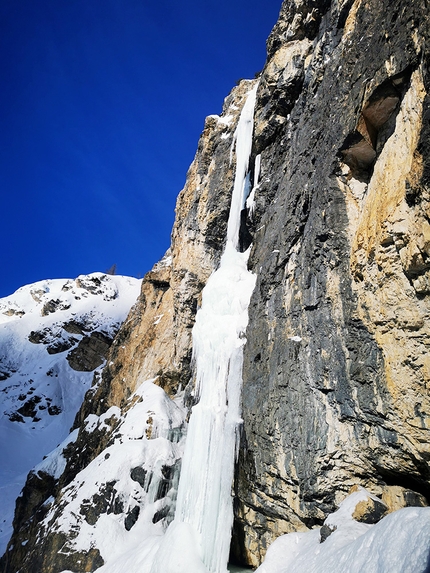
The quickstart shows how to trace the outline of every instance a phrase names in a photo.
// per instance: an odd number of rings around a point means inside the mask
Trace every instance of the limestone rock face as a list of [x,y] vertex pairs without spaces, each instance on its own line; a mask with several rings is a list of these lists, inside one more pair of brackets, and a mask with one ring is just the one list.
[[99,414],[113,405],[123,405],[142,381],[156,377],[156,382],[172,397],[180,387],[184,388],[190,382],[192,345],[191,333],[202,290],[209,276],[218,265],[225,239],[233,182],[235,162],[230,156],[237,122],[251,82],[243,81],[225,100],[222,114],[209,116],[206,120],[195,158],[188,171],[185,187],[179,195],[176,207],[176,218],[172,233],[172,244],[165,256],[144,278],[139,299],[114,341],[107,366],[103,373],[103,382],[91,399],[92,406],[84,405],[85,414],[92,412]]
[[[241,540],[241,559],[258,566],[269,543],[281,533],[319,525],[356,479],[379,495],[386,486],[403,486],[428,497],[430,478],[428,332],[430,304],[427,291],[428,257],[428,80],[423,39],[429,36],[428,9],[425,3],[377,2],[326,2],[323,17],[314,17],[319,30],[309,33],[302,24],[313,10],[310,2],[300,2],[299,16],[293,16],[294,2],[284,2],[279,22],[269,41],[269,59],[263,71],[260,90],[277,83],[272,92],[297,93],[283,117],[277,105],[267,105],[257,111],[255,153],[261,153],[261,173],[252,220],[253,244],[250,263],[258,278],[251,304],[244,367],[243,413],[244,425],[236,489],[237,540]],[[279,54],[291,52],[296,62],[285,67],[291,76],[275,72]],[[267,125],[277,125],[268,138],[264,136]]]

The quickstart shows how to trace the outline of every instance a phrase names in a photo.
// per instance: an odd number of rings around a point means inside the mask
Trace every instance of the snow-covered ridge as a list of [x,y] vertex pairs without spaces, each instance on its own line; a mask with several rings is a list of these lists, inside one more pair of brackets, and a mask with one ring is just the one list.
[[[0,299],[0,458],[9,462],[0,466],[0,505],[2,516],[0,522],[0,555],[4,549],[9,537],[15,499],[24,484],[26,474],[67,436],[76,414],[98,368],[102,367],[110,344],[139,294],[141,281],[135,278],[94,273],[71,279],[46,280],[22,287],[10,296]],[[54,473],[61,471],[59,466]]]
[[140,280],[130,277],[107,275],[103,273],[94,273],[87,275],[82,275],[74,279],[55,279],[39,281],[22,287],[9,296],[0,299],[0,323],[10,322],[30,316],[37,316],[36,324],[40,324],[40,318],[58,311],[65,311],[70,310],[71,314],[76,313],[82,314],[85,308],[92,309],[94,305],[94,296],[98,297],[100,304],[118,299],[119,304],[113,306],[112,310],[117,309],[118,317],[123,317],[125,307],[129,307],[135,302],[140,284]]

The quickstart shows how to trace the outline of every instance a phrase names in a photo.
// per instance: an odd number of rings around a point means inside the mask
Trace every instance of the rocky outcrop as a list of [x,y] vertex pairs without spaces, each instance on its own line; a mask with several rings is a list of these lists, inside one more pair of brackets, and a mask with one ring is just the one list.
[[66,358],[68,360],[70,367],[77,371],[91,372],[103,363],[107,356],[108,351],[112,342],[112,338],[106,335],[102,332],[92,332],[89,336],[85,336],[80,340],[78,345],[70,352],[68,354]]

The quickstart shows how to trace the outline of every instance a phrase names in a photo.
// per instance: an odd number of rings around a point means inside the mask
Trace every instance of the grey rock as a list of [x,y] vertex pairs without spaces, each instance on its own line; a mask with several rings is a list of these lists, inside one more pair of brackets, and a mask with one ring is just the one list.
[[321,527],[320,532],[320,543],[323,543],[337,528],[335,525],[325,524]]
[[139,466],[131,469],[130,476],[132,480],[137,482],[143,488],[147,487],[146,488],[146,492],[150,483],[146,483],[147,471],[143,468]]
[[78,371],[91,372],[101,365],[106,358],[109,349],[112,342],[111,338],[101,332],[96,331],[91,333],[89,336],[84,336],[76,347],[67,355],[67,359],[71,368]]

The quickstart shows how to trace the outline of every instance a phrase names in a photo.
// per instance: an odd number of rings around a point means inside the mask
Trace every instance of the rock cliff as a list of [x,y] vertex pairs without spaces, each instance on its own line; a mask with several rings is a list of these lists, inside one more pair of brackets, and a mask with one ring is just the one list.
[[[251,246],[249,265],[257,280],[250,306],[243,369],[243,424],[235,484],[235,520],[231,557],[241,564],[260,565],[269,544],[280,534],[320,526],[355,484],[381,497],[387,512],[430,500],[430,361],[429,357],[430,271],[430,233],[429,72],[430,8],[427,0],[322,0],[286,0],[267,43],[268,58],[258,80],[242,81],[225,100],[222,115],[208,117],[183,191],[179,194],[170,250],[143,280],[140,298],[112,344],[102,378],[88,393],[75,422],[75,437],[60,450],[66,467],[61,475],[30,473],[24,492],[26,503],[18,501],[12,538],[2,562],[2,571],[55,573],[64,570],[93,571],[117,555],[97,538],[97,526],[111,516],[124,536],[148,523],[162,529],[171,519],[182,432],[193,400],[191,333],[203,286],[218,264],[224,243],[234,174],[234,132],[248,89],[258,81],[253,144],[248,184],[250,195],[242,213],[241,242],[243,250]],[[143,450],[126,465],[128,474],[119,476],[105,460],[123,461],[115,446],[139,439]],[[150,461],[156,439],[167,452],[160,468]],[[87,498],[77,495],[83,483],[92,483]],[[89,545],[78,540],[83,529],[88,532]],[[89,468],[105,468],[97,480]],[[150,480],[158,480],[156,491],[151,494]],[[138,410],[140,423],[129,425]]]
[[[255,195],[251,268],[257,275],[257,285],[252,298],[244,366],[243,415],[245,421],[237,484],[238,537],[248,562],[257,565],[269,544],[277,534],[316,525],[355,482],[380,493],[390,486],[402,486],[429,496],[429,418],[428,323],[429,303],[427,281],[429,269],[428,214],[428,75],[424,43],[429,31],[427,3],[353,2],[300,2],[300,12],[290,10],[294,3],[285,3],[281,18],[269,40],[269,57],[260,82],[260,105],[256,128],[256,152],[261,153],[261,183]],[[281,66],[278,61],[285,56],[289,64]],[[292,96],[286,105],[285,91]]]

